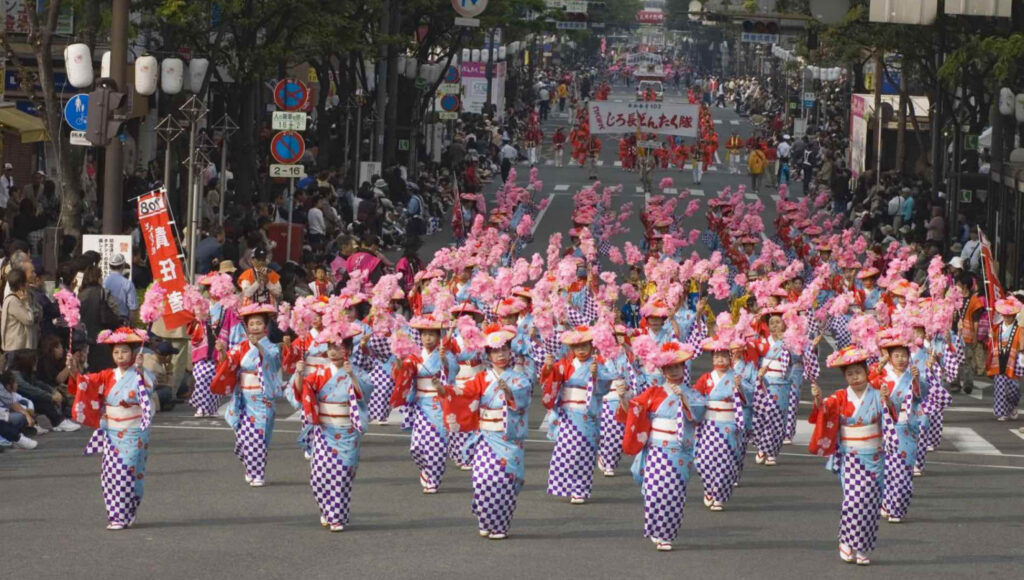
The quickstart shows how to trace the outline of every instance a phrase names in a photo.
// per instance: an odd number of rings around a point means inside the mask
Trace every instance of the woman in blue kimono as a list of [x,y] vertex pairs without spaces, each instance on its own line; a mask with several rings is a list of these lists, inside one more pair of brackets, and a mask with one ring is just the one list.
[[734,371],[730,355],[730,343],[725,338],[708,338],[701,347],[712,355],[712,371],[700,376],[693,388],[706,398],[706,414],[698,432],[696,447],[696,466],[704,485],[704,504],[712,511],[722,511],[739,477],[739,456],[741,429],[744,423],[743,414],[743,376]]
[[512,357],[512,364],[515,371],[527,378],[531,386],[535,383],[538,363],[542,362],[544,357],[540,346],[533,336],[536,332],[532,324],[532,316],[529,322],[524,324],[524,319],[531,315],[527,313],[528,304],[521,298],[514,297],[501,300],[494,309],[500,325],[507,327],[515,328],[515,336],[510,342]]
[[239,308],[239,314],[245,322],[248,338],[230,350],[218,367],[210,390],[216,394],[234,396],[225,417],[228,424],[234,429],[236,438],[235,455],[239,457],[245,469],[245,480],[251,487],[262,487],[265,483],[265,470],[275,417],[275,400],[281,393],[281,357],[279,347],[270,341],[266,334],[269,317],[276,313],[276,308],[268,304],[251,304]]
[[[450,333],[446,341],[446,350],[452,354],[458,364],[458,371],[454,378],[457,387],[472,379],[484,369],[485,354],[482,350],[468,347],[458,328],[454,328]],[[472,433],[465,431],[455,431],[448,434],[449,442],[448,457],[454,461],[464,472],[472,469],[471,463],[473,456],[472,442],[476,439],[471,437]],[[451,313],[454,318],[465,316],[472,318],[477,326],[483,322],[484,314],[470,302],[466,301],[456,306]]]
[[632,467],[633,478],[641,487],[644,509],[644,535],[654,543],[658,551],[671,551],[684,515],[687,482],[694,462],[694,447],[696,439],[696,427],[703,421],[706,407],[703,396],[684,384],[685,363],[695,355],[692,347],[674,341],[661,345],[658,351],[650,355],[645,363],[660,368],[660,380],[638,396],[630,398],[627,389],[620,387],[620,406],[616,419],[625,423],[624,452],[636,455]]
[[150,396],[151,374],[142,370],[141,357],[136,349],[144,343],[146,332],[123,327],[115,331],[104,331],[99,334],[97,343],[112,345],[112,356],[115,367],[95,373],[81,374],[77,359],[69,354],[66,362],[72,373],[68,380],[68,391],[74,398],[72,409],[72,420],[96,429],[85,447],[85,455],[103,454],[100,481],[108,518],[107,530],[121,530],[131,526],[135,521],[142,498],[153,408]]
[[733,486],[738,486],[743,472],[744,460],[749,442],[754,439],[754,403],[759,382],[757,378],[757,365],[746,357],[748,345],[742,338],[736,338],[730,344],[730,358],[734,375],[741,377],[742,407],[743,421],[738,426],[737,469],[738,467],[737,480]]
[[809,421],[816,425],[810,445],[811,453],[830,457],[825,468],[839,475],[843,496],[839,534],[839,556],[843,561],[863,565],[871,564],[868,555],[875,547],[884,484],[885,458],[882,433],[883,423],[891,420],[892,410],[889,406],[888,388],[884,383],[878,391],[869,385],[867,363],[870,353],[852,346],[829,355],[827,363],[829,367],[841,369],[848,386],[823,399],[818,384],[812,384],[814,406]]
[[[353,338],[359,334],[360,328],[347,324],[339,324],[320,331],[316,342],[325,346],[329,364],[304,377],[301,386],[301,406],[310,430],[308,437],[311,449],[310,484],[321,514],[320,523],[334,532],[341,532],[348,521],[351,489],[358,465],[361,439],[366,428],[367,415],[365,403],[373,387],[368,374],[351,363],[349,357],[353,350]],[[299,362],[296,367],[296,373],[301,375],[305,363]]]
[[760,383],[755,398],[754,409],[755,413],[754,426],[758,451],[755,459],[755,463],[770,466],[775,466],[784,438],[784,421],[790,404],[789,391],[791,387],[790,366],[791,354],[785,345],[782,338],[785,328],[780,308],[766,310],[770,336],[762,341],[762,355],[757,377]]
[[561,342],[569,347],[571,355],[556,361],[548,354],[540,374],[543,391],[542,402],[546,408],[553,411],[553,417],[549,424],[548,439],[555,442],[549,469],[547,494],[570,498],[570,504],[582,504],[591,496],[594,468],[598,447],[599,423],[602,400],[615,376],[595,352],[590,328],[584,326],[562,333]]
[[412,318],[408,325],[418,331],[422,347],[421,354],[406,356],[395,368],[395,387],[391,402],[393,407],[403,406],[405,410],[401,430],[411,432],[410,453],[420,473],[420,482],[425,494],[437,494],[445,472],[449,442],[444,424],[441,402],[438,397],[440,386],[451,386],[458,371],[458,365],[454,356],[441,346],[441,331],[447,324],[431,314]]
[[913,468],[916,463],[920,428],[921,379],[919,368],[911,363],[907,343],[897,330],[885,329],[879,336],[878,344],[882,350],[882,356],[871,374],[871,383],[877,388],[885,385],[889,394],[889,404],[898,414],[896,421],[886,424],[884,431],[884,444],[886,457],[885,470],[885,487],[881,513],[891,523],[900,523],[906,516],[913,493]]
[[943,334],[928,338],[924,326],[914,326],[915,335],[921,346],[916,348],[911,356],[911,363],[918,368],[918,376],[925,378],[921,382],[920,435],[918,444],[917,457],[913,470],[914,477],[923,476],[927,453],[936,449],[941,442],[944,409],[952,403],[952,396],[942,383],[944,378],[947,382],[955,381],[964,358],[963,343],[960,337],[954,335],[954,340],[951,344]]
[[[643,318],[641,325],[642,332],[650,336],[657,344],[661,345],[673,341],[685,342],[678,320],[681,313],[686,313],[686,309],[681,308],[673,315],[668,304],[659,299],[651,299],[641,309],[641,314]],[[660,370],[644,366],[641,371],[643,375],[643,383],[650,385],[660,381]]]
[[640,384],[639,374],[635,367],[635,355],[630,351],[629,340],[630,329],[618,324],[614,329],[615,337],[622,349],[617,357],[608,362],[609,371],[616,376],[611,383],[609,392],[603,399],[600,420],[600,443],[597,464],[605,477],[613,477],[622,455],[622,445],[624,425],[614,419],[619,405],[619,387],[624,383],[626,390],[635,396],[644,390],[644,386]]
[[506,539],[525,476],[524,442],[528,433],[527,414],[531,396],[530,380],[513,369],[513,357],[509,343],[515,336],[514,328],[495,324],[486,328],[486,354],[489,364],[471,380],[454,386],[444,399],[446,425],[450,430],[469,433],[474,454],[472,461],[473,502],[471,511],[477,516],[479,536],[497,540]]

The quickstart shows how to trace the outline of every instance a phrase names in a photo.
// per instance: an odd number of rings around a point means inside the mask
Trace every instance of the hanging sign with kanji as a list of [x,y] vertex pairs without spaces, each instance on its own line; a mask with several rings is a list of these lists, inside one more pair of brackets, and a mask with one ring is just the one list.
[[192,313],[185,305],[185,291],[186,281],[177,243],[171,224],[170,214],[167,208],[165,189],[161,188],[148,193],[138,198],[137,213],[154,282],[160,284],[166,292],[163,320],[167,329],[172,330],[188,323],[194,318]]

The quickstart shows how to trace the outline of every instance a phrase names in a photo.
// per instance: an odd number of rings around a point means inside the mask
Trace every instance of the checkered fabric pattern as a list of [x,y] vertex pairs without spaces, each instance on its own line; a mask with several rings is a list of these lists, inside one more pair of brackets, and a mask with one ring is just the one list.
[[475,450],[475,440],[470,440],[474,432],[468,431],[459,431],[448,434],[448,448],[447,457],[460,466],[464,466],[464,460],[473,457]]
[[966,361],[966,347],[961,337],[954,335],[952,343],[941,358],[942,366],[944,373],[944,378],[947,383],[956,381],[961,365]]
[[347,525],[349,516],[350,497],[355,471],[352,467],[344,465],[337,451],[329,446],[320,427],[315,426],[310,437],[312,444],[312,459],[310,463],[310,483],[314,498],[324,519],[331,525]]
[[[109,523],[114,524],[128,525],[134,521],[137,508],[141,500],[135,493],[136,477],[121,458],[120,451],[113,445],[107,444],[103,456],[101,467],[101,487]],[[94,433],[104,433],[100,429]]]
[[880,473],[876,474],[868,470],[855,456],[845,455],[842,459],[841,481],[843,492],[839,537],[840,542],[848,545],[854,550],[868,553],[874,549],[878,530],[878,523],[882,498],[883,479]]
[[605,240],[600,242],[597,247],[597,251],[600,256],[604,257],[608,257],[613,246],[609,241]]
[[603,401],[600,418],[600,431],[599,454],[604,469],[615,471],[620,461],[623,453],[622,447],[625,425],[615,420],[615,414],[619,401]]
[[244,409],[240,414],[236,427],[236,442],[234,452],[243,464],[246,474],[255,479],[264,479],[265,471],[268,454],[268,450],[264,436],[256,429],[254,419]]
[[420,407],[413,405],[407,407],[411,421],[412,430],[410,444],[410,453],[415,465],[419,468],[421,475],[421,482],[424,486],[439,487],[442,481],[446,468],[446,455],[448,447],[447,433],[437,430]]
[[1017,410],[1021,395],[1019,379],[1012,379],[1003,374],[997,374],[994,378],[993,411],[996,418],[1009,418],[1012,413]]
[[848,320],[843,316],[830,316],[827,320],[827,330],[829,331],[836,343],[836,349],[840,350],[849,346],[852,339],[848,329]]
[[142,415],[140,422],[140,429],[144,431],[149,430],[154,414],[154,410],[149,391],[144,380],[143,374],[140,371],[137,375],[137,384],[136,382],[137,397]]
[[684,515],[686,492],[686,480],[672,463],[670,455],[665,451],[657,447],[649,446],[646,450],[642,487],[644,510],[644,536],[670,542],[676,540]]
[[473,490],[472,513],[478,517],[479,529],[492,533],[508,534],[517,502],[518,491],[521,485],[512,474],[506,472],[495,454],[486,441],[482,441],[476,446],[473,463],[472,486]]
[[193,375],[195,382],[192,393],[189,399],[189,404],[198,412],[202,412],[211,415],[216,413],[220,405],[221,397],[213,394],[210,390],[210,385],[215,375],[216,366],[212,360],[208,359],[196,361],[193,366]]
[[[941,442],[943,423],[943,414],[941,408],[930,416],[921,433],[915,467],[920,470],[924,469],[926,462],[926,456],[928,452],[938,447]],[[946,395],[950,396],[947,391]]]
[[779,406],[770,393],[765,389],[760,387],[756,390],[754,407],[755,415],[754,420],[755,440],[758,450],[767,457],[776,458],[782,446],[784,422]]
[[367,342],[366,347],[366,351],[374,358],[380,361],[385,361],[391,358],[392,354],[388,337],[373,334]]
[[797,426],[800,394],[800,383],[793,383],[788,390],[789,394],[788,399],[788,407],[786,411],[785,420],[783,431],[783,438],[792,440],[795,435]]
[[575,496],[589,498],[591,494],[596,456],[596,450],[577,427],[565,416],[565,411],[558,408],[557,413],[559,422],[556,441],[550,462],[547,489],[547,494],[563,497]]
[[[804,350],[802,357],[804,370],[803,375],[804,379],[810,382],[816,381],[820,374],[820,365],[818,348],[809,343]],[[812,341],[821,333],[820,324],[813,314],[813,312],[804,313],[808,324],[808,337]]]
[[718,249],[719,245],[719,241],[717,236],[714,232],[709,229],[701,231],[703,232],[700,235],[700,240],[710,251],[714,251]]
[[371,381],[374,387],[369,400],[368,411],[370,419],[376,421],[383,421],[388,419],[391,411],[390,399],[395,386],[392,375],[381,365],[378,364],[373,366],[370,375]]
[[739,475],[735,445],[738,443],[735,437],[736,423],[730,422],[704,421],[700,427],[695,452],[695,466],[702,479],[706,495],[712,496],[714,500],[724,502],[728,501]]
[[887,453],[885,464],[884,488],[883,505],[890,516],[901,518],[906,517],[913,493],[913,467],[909,465],[896,453]]

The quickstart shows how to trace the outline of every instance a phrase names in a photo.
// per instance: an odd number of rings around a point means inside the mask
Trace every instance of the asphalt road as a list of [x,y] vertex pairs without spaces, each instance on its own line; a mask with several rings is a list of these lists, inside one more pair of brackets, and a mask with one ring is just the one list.
[[[233,435],[221,419],[194,419],[186,408],[157,416],[153,427],[145,494],[136,527],[125,532],[107,532],[98,479],[99,459],[81,456],[88,432],[43,435],[37,450],[0,453],[0,553],[12,578],[94,578],[131,574],[153,579],[186,578],[430,578],[651,577],[769,578],[898,576],[908,578],[1019,577],[1024,570],[1024,551],[1020,544],[1024,507],[1019,486],[1024,472],[1024,439],[1009,429],[1020,425],[995,422],[988,409],[991,387],[975,391],[981,399],[958,395],[946,418],[947,434],[940,449],[930,455],[927,475],[919,480],[908,520],[898,526],[882,522],[879,543],[869,570],[841,563],[836,555],[840,489],[836,477],[824,470],[824,461],[806,454],[807,422],[775,467],[756,466],[748,456],[744,479],[723,513],[711,513],[700,504],[702,486],[696,473],[690,481],[688,509],[674,553],[658,553],[642,535],[642,504],[625,457],[615,478],[596,477],[593,500],[578,507],[544,494],[551,445],[539,430],[527,442],[526,482],[508,541],[480,540],[471,511],[470,473],[450,470],[439,495],[423,496],[408,451],[408,438],[394,426],[371,427],[363,442],[361,466],[354,487],[350,525],[339,535],[321,529],[308,481],[308,465],[295,443],[299,425],[279,418],[270,456],[267,487],[256,489],[244,485],[242,468],[232,453]],[[545,195],[553,195],[550,207],[539,223],[532,251],[543,251],[549,235],[567,228],[572,194],[588,182],[586,170],[539,166]],[[626,185],[622,201],[644,201],[630,188],[638,178],[613,166],[616,148],[606,141],[599,181]],[[706,175],[702,188],[709,194],[742,178],[715,171]],[[715,116],[745,136],[749,128],[726,109],[715,109]],[[537,428],[544,414],[537,397],[530,411],[531,426]],[[827,371],[822,378],[823,389],[839,387],[839,375]],[[689,184],[689,175],[674,174],[678,187]],[[279,417],[291,416],[291,408],[280,402]],[[448,242],[440,233],[427,249]],[[556,117],[544,129],[549,136],[560,119]],[[697,371],[709,370],[709,362],[698,360]],[[627,238],[639,240],[639,222]],[[629,98],[618,91],[611,98]]]

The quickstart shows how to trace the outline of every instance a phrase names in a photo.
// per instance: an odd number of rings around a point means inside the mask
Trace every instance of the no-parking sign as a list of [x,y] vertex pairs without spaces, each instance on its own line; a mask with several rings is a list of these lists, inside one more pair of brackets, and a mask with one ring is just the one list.
[[310,93],[306,84],[301,81],[293,79],[282,79],[276,83],[274,90],[274,102],[278,108],[287,111],[303,110],[309,102],[310,97]]
[[278,133],[272,138],[271,145],[271,154],[278,163],[285,165],[291,165],[300,161],[305,152],[305,145],[303,137],[298,133],[294,131],[283,131]]

